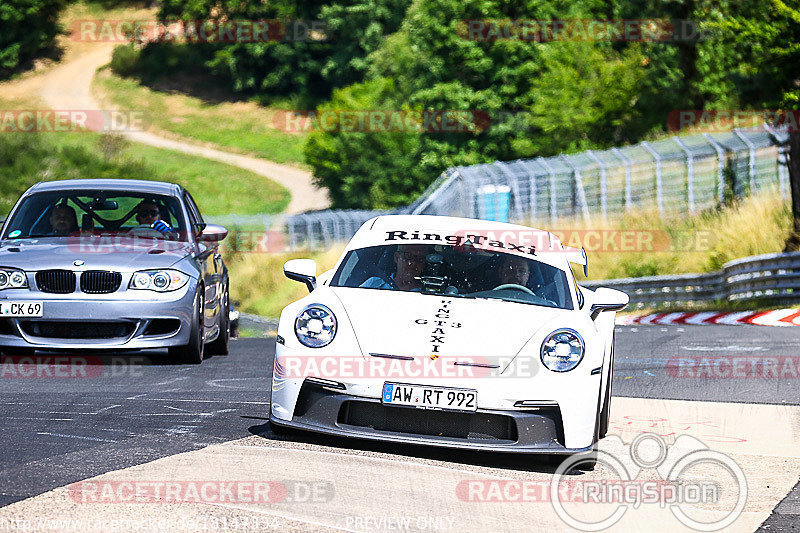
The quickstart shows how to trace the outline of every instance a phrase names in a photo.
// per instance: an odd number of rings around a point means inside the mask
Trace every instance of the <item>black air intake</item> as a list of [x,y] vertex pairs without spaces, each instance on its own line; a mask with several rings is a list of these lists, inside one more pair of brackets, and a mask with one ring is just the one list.
[[48,293],[63,294],[67,294],[75,292],[76,288],[76,276],[74,272],[65,270],[49,270],[37,272],[35,277],[36,283],[40,291]]
[[95,271],[86,271],[81,276],[80,283],[82,292],[93,294],[104,294],[116,292],[120,287],[122,279],[121,274],[117,272]]

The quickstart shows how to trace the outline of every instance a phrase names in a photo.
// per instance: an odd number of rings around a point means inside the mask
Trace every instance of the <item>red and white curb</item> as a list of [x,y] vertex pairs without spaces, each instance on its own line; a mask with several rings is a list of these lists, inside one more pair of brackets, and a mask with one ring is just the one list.
[[616,325],[750,325],[773,326],[800,326],[800,309],[779,309],[775,310],[757,312],[753,311],[729,312],[669,312],[640,315],[618,315],[616,319]]

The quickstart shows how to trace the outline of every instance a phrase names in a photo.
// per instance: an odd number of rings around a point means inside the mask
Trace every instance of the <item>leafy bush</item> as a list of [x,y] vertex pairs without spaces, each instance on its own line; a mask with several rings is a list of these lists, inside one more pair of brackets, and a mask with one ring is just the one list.
[[131,42],[130,44],[120,45],[115,47],[112,54],[110,65],[111,70],[120,76],[127,77],[134,75],[139,70],[138,65],[140,54]]
[[3,0],[0,4],[0,78],[6,77],[44,50],[53,46],[55,38],[59,31],[58,17],[62,9],[66,4],[66,0]]
[[[285,21],[285,37],[280,41],[223,43],[205,42],[176,45],[166,42],[149,43],[145,48],[138,66],[140,74],[145,81],[163,75],[168,62],[147,62],[147,56],[170,52],[170,59],[177,59],[182,67],[201,58],[200,66],[223,80],[235,91],[258,96],[264,101],[287,97],[306,102],[318,102],[329,97],[332,89],[362,81],[369,66],[367,56],[379,47],[385,36],[397,30],[411,0],[344,0],[321,2],[251,2],[204,0],[189,2],[182,0],[165,0],[161,5],[158,16],[163,21],[188,20],[278,20]],[[313,24],[319,29],[313,32]]]

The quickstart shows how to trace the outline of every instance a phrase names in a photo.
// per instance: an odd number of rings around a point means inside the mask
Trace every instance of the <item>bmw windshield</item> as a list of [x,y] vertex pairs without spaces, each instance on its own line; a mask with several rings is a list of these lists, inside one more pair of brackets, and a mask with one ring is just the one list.
[[331,281],[331,286],[410,292],[420,292],[472,298],[489,298],[571,310],[573,306],[569,283],[566,272],[560,268],[527,257],[466,247],[422,244],[403,244],[367,247],[349,251]]
[[179,201],[176,197],[154,194],[114,191],[90,190],[66,190],[36,193],[24,198],[5,226],[2,239],[18,239],[52,237],[67,237],[79,235],[109,235],[166,240],[185,240],[187,234],[184,214]]

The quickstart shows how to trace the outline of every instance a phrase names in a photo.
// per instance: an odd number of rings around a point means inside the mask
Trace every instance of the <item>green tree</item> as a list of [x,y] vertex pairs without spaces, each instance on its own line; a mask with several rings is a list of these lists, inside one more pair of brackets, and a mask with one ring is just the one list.
[[384,36],[398,29],[410,0],[355,0],[291,2],[287,0],[265,3],[205,0],[165,0],[159,12],[159,19],[192,21],[259,20],[280,21],[286,26],[283,38],[264,42],[198,43],[191,46],[207,57],[206,66],[214,73],[228,80],[234,90],[256,94],[268,100],[279,96],[298,97],[302,100],[318,101],[329,97],[332,89],[362,81],[368,65],[365,57],[380,45]]
[[45,50],[52,47],[59,30],[58,17],[67,0],[3,0],[0,4],[0,78],[6,77]]
[[350,101],[369,108],[442,112],[473,112],[473,120],[464,127],[400,133],[322,132],[311,137],[306,148],[307,159],[319,181],[333,191],[341,189],[348,193],[331,195],[336,207],[393,207],[409,203],[447,167],[555,153],[580,146],[607,146],[620,137],[637,117],[630,111],[637,94],[637,73],[643,59],[634,51],[618,52],[607,43],[537,43],[519,39],[477,39],[469,33],[470,21],[491,20],[579,18],[587,16],[584,5],[556,1],[513,3],[491,0],[416,0],[409,9],[399,32],[386,38],[380,48],[370,56],[370,81],[338,92],[327,106],[342,106],[342,96],[361,92],[377,80],[392,80],[392,85],[370,93],[369,101]]

